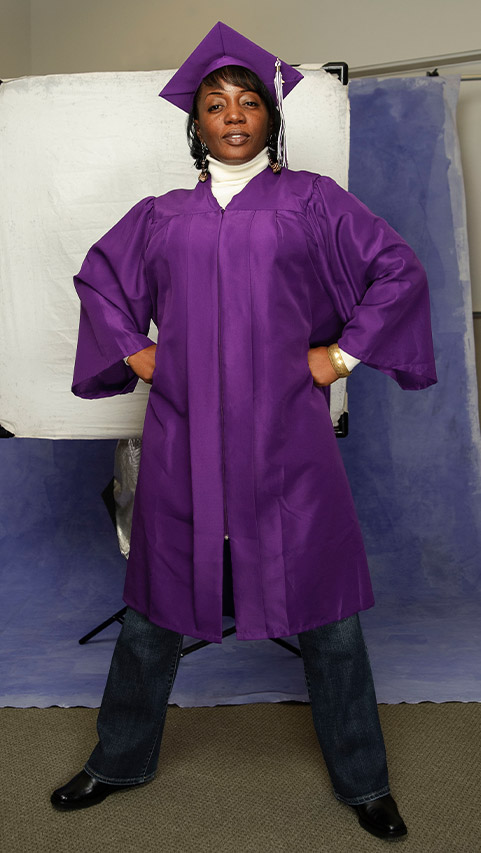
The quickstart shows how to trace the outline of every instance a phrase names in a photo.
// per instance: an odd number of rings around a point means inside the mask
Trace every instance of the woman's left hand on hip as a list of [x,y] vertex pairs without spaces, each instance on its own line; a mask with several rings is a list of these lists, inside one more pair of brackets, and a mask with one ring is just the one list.
[[322,387],[328,386],[334,382],[339,378],[331,363],[328,355],[326,346],[309,348],[307,356],[309,367],[315,384]]

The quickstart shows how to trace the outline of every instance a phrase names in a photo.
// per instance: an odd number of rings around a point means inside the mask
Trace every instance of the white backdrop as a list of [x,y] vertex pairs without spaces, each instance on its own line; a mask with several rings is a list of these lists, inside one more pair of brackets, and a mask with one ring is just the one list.
[[[185,114],[157,96],[174,71],[150,72],[112,72],[23,78],[0,85],[0,318],[0,424],[19,437],[56,438],[123,438],[140,436],[149,387],[140,382],[135,393],[93,402],[76,398],[70,391],[77,335],[79,304],[72,282],[89,247],[141,198],[181,187],[193,187],[197,178],[185,139]],[[306,76],[285,101],[290,167],[327,174],[346,188],[348,171],[349,110],[346,87],[331,75],[311,67],[302,70]]]

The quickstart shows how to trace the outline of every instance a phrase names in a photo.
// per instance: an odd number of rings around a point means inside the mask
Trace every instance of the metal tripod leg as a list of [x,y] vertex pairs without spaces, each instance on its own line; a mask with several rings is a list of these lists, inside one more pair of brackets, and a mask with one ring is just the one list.
[[79,644],[84,644],[94,636],[112,624],[116,621],[122,625],[127,608],[128,607],[124,607],[108,619],[89,632],[80,639],[79,640]]
[[[82,637],[79,641],[80,644],[84,644],[94,636],[116,621],[122,624],[127,608],[125,607]],[[302,656],[299,649],[281,638],[269,638],[274,642],[298,656]],[[185,657],[186,655],[198,650],[210,644],[210,641],[198,641],[184,649],[181,653],[181,657]],[[235,625],[222,631],[222,638],[226,638],[236,632]]]

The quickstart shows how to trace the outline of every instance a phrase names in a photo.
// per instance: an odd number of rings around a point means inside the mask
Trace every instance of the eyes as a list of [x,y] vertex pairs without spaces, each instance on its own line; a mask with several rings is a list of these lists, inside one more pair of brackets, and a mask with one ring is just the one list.
[[[259,102],[255,100],[247,99],[249,100],[244,101],[239,104],[240,107],[244,107],[253,108],[259,107]],[[219,103],[217,104],[213,104],[207,108],[207,112],[211,113],[218,112],[226,105],[223,103]]]

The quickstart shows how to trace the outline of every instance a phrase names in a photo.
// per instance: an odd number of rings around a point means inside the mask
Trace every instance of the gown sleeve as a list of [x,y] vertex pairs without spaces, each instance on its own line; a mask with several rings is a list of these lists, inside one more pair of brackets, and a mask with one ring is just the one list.
[[140,201],[108,232],[90,249],[74,282],[81,304],[80,321],[72,390],[76,396],[92,399],[133,392],[139,378],[122,359],[155,343],[147,337],[153,312],[151,295],[146,280],[144,254],[151,228],[154,197]]
[[437,382],[433,349],[428,286],[424,269],[411,248],[384,220],[374,214],[354,196],[341,188],[331,178],[321,177],[317,179],[308,214],[320,248],[321,279],[341,323],[342,332],[337,342],[340,348],[364,363],[389,375],[404,389],[422,389]]

